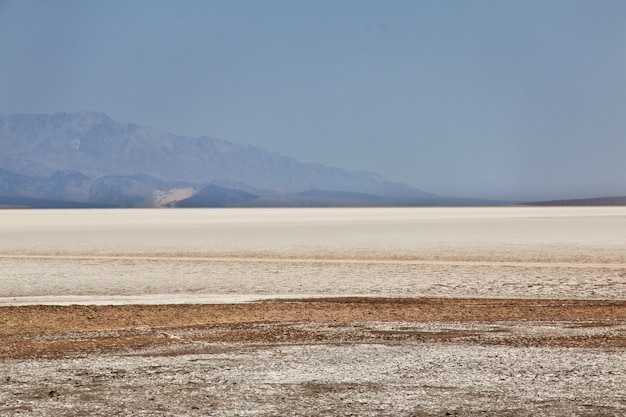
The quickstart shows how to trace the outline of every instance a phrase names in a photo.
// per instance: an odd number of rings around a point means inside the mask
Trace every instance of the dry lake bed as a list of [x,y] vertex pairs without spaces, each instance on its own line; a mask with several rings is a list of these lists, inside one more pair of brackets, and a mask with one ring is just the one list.
[[508,208],[231,209],[145,210],[0,210],[0,416],[197,416],[339,416],[446,416],[624,416],[626,408],[626,207]]

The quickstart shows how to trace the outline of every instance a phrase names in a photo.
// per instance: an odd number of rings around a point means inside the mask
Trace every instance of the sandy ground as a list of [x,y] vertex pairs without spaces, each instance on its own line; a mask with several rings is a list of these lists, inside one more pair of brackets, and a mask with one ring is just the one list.
[[323,299],[281,300],[242,304],[85,306],[34,306],[0,307],[0,416],[28,415],[39,416],[193,416],[197,415],[314,416],[357,415],[394,416],[497,415],[520,416],[623,416],[626,412],[626,301],[408,298],[333,298]]
[[449,416],[626,416],[626,208],[465,208],[218,210],[0,210],[0,416]]
[[441,297],[569,299],[626,299],[626,207],[559,208],[481,208],[379,208],[301,209],[48,210],[0,210],[0,305],[59,303],[126,303],[161,304],[247,301],[261,298],[359,296],[390,297]]

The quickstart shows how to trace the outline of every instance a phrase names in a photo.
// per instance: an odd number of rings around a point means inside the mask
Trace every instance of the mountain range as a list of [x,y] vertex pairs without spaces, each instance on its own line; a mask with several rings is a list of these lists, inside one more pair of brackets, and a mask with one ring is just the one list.
[[176,207],[363,205],[429,203],[437,201],[438,196],[405,185],[388,181],[376,174],[364,172],[351,172],[318,164],[302,164],[291,158],[254,147],[208,137],[193,138],[171,134],[135,124],[116,122],[103,113],[81,112],[75,113],[0,115],[0,204],[6,206],[51,207]]
[[220,207],[319,206],[453,205],[472,204],[472,200],[446,199],[404,184],[389,181],[377,174],[368,172],[353,172],[320,164],[300,163],[292,158],[258,148],[209,137],[196,138],[180,136],[131,123],[118,123],[103,113],[80,112],[74,113],[0,115],[0,205],[31,207]]

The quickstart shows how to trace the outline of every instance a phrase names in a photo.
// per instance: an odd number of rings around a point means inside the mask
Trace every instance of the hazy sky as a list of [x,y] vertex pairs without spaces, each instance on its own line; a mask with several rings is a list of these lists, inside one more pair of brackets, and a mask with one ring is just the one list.
[[339,0],[165,1],[64,1],[0,0],[0,113],[45,113],[88,110],[102,111],[120,122],[133,122],[188,136],[211,136],[264,148],[307,162],[317,162],[352,170],[369,170],[441,195],[533,199],[626,194],[626,1],[585,0],[493,1],[343,1]]

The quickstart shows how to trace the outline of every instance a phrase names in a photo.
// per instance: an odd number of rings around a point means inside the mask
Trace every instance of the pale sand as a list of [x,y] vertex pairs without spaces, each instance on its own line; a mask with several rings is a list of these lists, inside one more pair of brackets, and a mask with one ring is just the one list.
[[295,209],[101,210],[0,210],[0,304],[77,303],[87,304],[236,302],[278,297],[335,296],[626,299],[626,207],[509,208],[395,208]]

